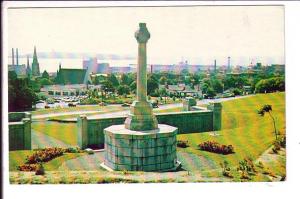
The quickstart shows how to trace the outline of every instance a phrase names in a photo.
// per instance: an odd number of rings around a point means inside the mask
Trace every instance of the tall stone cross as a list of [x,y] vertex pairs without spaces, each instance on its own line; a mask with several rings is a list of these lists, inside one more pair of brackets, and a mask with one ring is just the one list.
[[130,108],[130,112],[128,116],[125,121],[125,128],[136,131],[141,131],[157,129],[158,127],[158,123],[156,118],[153,112],[152,104],[147,101],[147,59],[146,44],[150,37],[150,34],[147,28],[145,23],[139,23],[139,29],[135,33],[135,37],[138,43],[138,56],[137,79],[137,85],[136,100],[132,104]]

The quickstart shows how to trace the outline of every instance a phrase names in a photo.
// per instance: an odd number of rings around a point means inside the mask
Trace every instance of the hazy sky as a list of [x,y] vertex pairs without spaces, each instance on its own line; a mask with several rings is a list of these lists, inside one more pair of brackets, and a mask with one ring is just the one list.
[[[34,44],[39,52],[51,53],[55,52],[103,54],[113,54],[121,56],[137,56],[137,43],[134,37],[134,33],[138,27],[138,22],[145,22],[151,35],[147,45],[148,51],[148,63],[159,64],[173,64],[186,59],[192,64],[212,64],[216,57],[218,65],[225,65],[228,56],[232,57],[232,64],[248,65],[251,60],[266,63],[284,63],[284,6],[200,6],[196,7],[173,7],[107,8],[42,8],[8,9],[8,53],[11,54],[11,48],[18,48],[21,55],[32,53]],[[58,59],[49,60],[40,58],[39,60],[42,70],[56,71]],[[136,63],[135,59],[123,60],[109,60],[112,65],[126,65]],[[81,67],[82,56],[78,56],[74,63],[69,62],[69,67]],[[26,63],[26,59],[21,59],[20,63]]]

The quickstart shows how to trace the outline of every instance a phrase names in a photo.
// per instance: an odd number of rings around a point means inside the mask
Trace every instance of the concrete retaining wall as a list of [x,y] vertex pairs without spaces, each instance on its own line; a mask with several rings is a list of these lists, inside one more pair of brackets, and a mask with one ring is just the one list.
[[26,112],[11,112],[13,113],[9,113],[9,150],[31,150],[31,114]]
[[[178,128],[178,134],[187,133],[204,132],[216,130],[221,130],[221,114],[222,108],[220,103],[216,103],[210,105],[207,110],[191,111],[180,112],[166,113],[156,114],[157,119],[159,124],[165,124],[173,126]],[[89,119],[87,116],[83,115],[78,118],[77,122],[78,126],[77,141],[79,147],[83,149],[89,147],[104,147],[104,134],[103,130],[111,125],[115,125],[124,124],[126,116],[121,117],[117,117],[96,119]]]

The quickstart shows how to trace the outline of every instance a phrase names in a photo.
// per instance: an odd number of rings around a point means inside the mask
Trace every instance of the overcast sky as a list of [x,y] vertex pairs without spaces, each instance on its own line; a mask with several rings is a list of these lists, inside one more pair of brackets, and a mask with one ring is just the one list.
[[[23,55],[32,53],[34,44],[39,52],[45,52],[55,57],[54,52],[74,53],[109,54],[131,57],[137,57],[137,44],[133,33],[137,30],[139,22],[145,22],[151,35],[147,45],[148,51],[148,63],[155,64],[175,64],[182,60],[187,60],[192,64],[213,64],[213,60],[217,59],[217,65],[225,65],[228,56],[232,57],[232,64],[248,65],[252,60],[264,63],[284,63],[284,8],[280,6],[200,6],[196,7],[173,7],[107,8],[42,8],[8,9],[8,53],[11,54],[11,48],[19,48],[19,54]],[[57,71],[49,60],[40,58],[39,61],[42,68],[52,71]],[[111,60],[112,65],[126,65],[136,63],[135,59]],[[82,56],[78,55],[73,67],[81,67]],[[25,59],[21,59],[20,63],[26,63]]]

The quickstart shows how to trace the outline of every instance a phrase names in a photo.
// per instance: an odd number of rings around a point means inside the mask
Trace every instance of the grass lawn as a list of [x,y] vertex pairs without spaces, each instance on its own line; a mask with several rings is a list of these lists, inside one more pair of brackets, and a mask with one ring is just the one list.
[[[211,136],[212,132],[183,134],[177,136],[177,140],[188,140],[190,147],[184,149],[182,148],[178,148],[179,151],[196,154],[211,160],[210,164],[216,164],[207,166],[216,167],[225,160],[229,162],[229,166],[237,166],[242,159],[246,157],[250,157],[254,160],[258,158],[263,152],[269,148],[275,139],[273,131],[273,124],[271,119],[267,113],[263,118],[256,113],[258,109],[265,104],[271,104],[273,109],[272,113],[276,119],[277,128],[283,133],[285,130],[285,93],[274,93],[270,94],[261,94],[246,98],[223,102],[222,121],[222,130],[217,132],[218,136]],[[197,145],[207,140],[220,142],[220,144],[233,145],[235,152],[234,154],[222,155],[198,150]]]
[[[17,167],[20,165],[24,164],[26,161],[26,157],[34,153],[34,151],[32,150],[22,150],[18,151],[10,151],[9,154],[9,170],[12,171],[17,171]],[[44,164],[44,167],[46,171],[52,171],[57,170],[62,163],[66,161],[71,159],[76,158],[82,155],[84,155],[87,153],[65,153],[64,155],[56,158]]]
[[35,122],[31,124],[32,129],[33,129],[39,132],[47,135],[62,141],[63,142],[70,145],[75,146],[77,145],[77,124],[75,123],[68,123],[50,122],[45,121],[41,122]]

